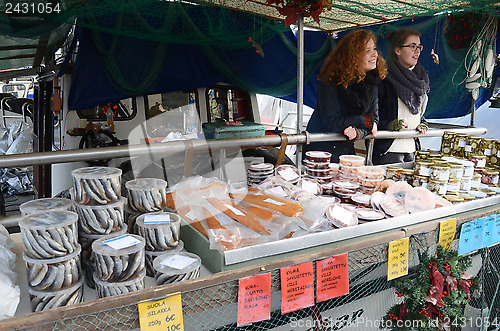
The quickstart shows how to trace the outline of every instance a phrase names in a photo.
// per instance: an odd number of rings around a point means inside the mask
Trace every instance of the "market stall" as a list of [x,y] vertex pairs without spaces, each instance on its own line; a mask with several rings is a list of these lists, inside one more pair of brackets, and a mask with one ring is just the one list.
[[[202,269],[200,277],[166,285],[156,286],[154,278],[145,276],[145,289],[98,299],[95,291],[84,286],[84,302],[3,320],[0,327],[7,329],[18,328],[22,326],[46,329],[70,327],[76,329],[104,329],[108,327],[122,327],[136,328],[146,322],[140,321],[138,308],[142,301],[151,302],[171,298],[173,293],[179,293],[183,303],[182,310],[184,329],[230,329],[241,324],[238,301],[239,281],[249,277],[271,274],[270,307],[271,315],[260,322],[250,321],[249,329],[265,325],[268,329],[284,327],[291,323],[311,323],[310,315],[323,316],[323,322],[333,319],[360,318],[380,320],[390,307],[367,308],[367,301],[380,299],[379,295],[387,299],[388,304],[396,304],[388,277],[388,243],[406,238],[410,240],[408,251],[410,255],[408,267],[410,271],[419,263],[417,251],[428,250],[432,256],[436,248],[442,222],[455,218],[452,249],[460,248],[460,233],[465,224],[497,213],[498,196],[492,196],[416,213],[387,218],[353,226],[308,233],[303,235],[226,250],[210,249],[210,242],[193,226],[185,223],[179,231],[186,250],[200,256],[206,269]],[[306,263],[316,266],[316,262],[348,253],[349,292],[323,301],[316,299],[314,307],[308,306],[285,313],[282,304],[286,301],[283,292],[283,269]],[[482,278],[483,285],[481,307],[493,307],[496,300],[494,285],[496,262],[495,247],[484,246],[479,256],[477,250],[473,250],[475,274],[480,270],[490,278]],[[84,180],[75,193],[79,204],[86,201],[91,206],[93,197],[79,190],[87,185],[97,185],[93,176]],[[137,210],[145,207],[144,200],[136,199],[132,204]],[[19,279],[27,277],[21,258],[17,259],[21,265]],[[24,249],[18,234],[16,248],[18,256]],[[24,294],[24,309],[29,309],[28,296]],[[6,162],[21,162],[16,157],[5,158]],[[180,148],[178,143],[166,143],[175,147]],[[318,277],[311,282],[318,287]],[[108,193],[101,198],[111,198],[112,194]],[[225,184],[217,180],[211,184]],[[228,147],[229,141],[225,141],[224,147]],[[282,178],[289,178],[282,172]],[[27,293],[27,286],[21,291]],[[97,228],[105,232],[107,228]],[[242,140],[242,144],[250,142]],[[99,218],[97,211],[94,216]]]

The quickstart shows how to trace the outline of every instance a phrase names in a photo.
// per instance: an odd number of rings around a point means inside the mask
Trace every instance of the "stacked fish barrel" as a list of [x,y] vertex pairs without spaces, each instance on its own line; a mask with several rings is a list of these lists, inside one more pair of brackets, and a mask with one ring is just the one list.
[[[62,209],[50,211],[30,210],[35,213],[24,215],[19,223],[24,247],[23,257],[27,270],[28,289],[30,296],[31,307],[34,312],[81,302],[83,295],[83,285],[84,279],[81,274],[81,266],[80,257],[81,247],[78,241],[78,217],[76,213]],[[24,212],[30,209],[24,206]],[[51,204],[44,200],[43,203]]]
[[128,223],[133,232],[139,235],[145,239],[145,258],[146,276],[154,277],[153,261],[156,257],[166,252],[182,251],[183,247],[183,242],[179,240],[180,228],[180,217],[176,214],[163,211],[167,205],[167,181],[156,178],[140,178],[128,181],[125,185],[127,189],[128,199]]
[[85,279],[88,286],[94,288],[95,286],[93,274],[95,273],[95,265],[92,254],[92,243],[97,240],[105,236],[112,234],[125,234],[127,231],[127,227],[124,221],[124,206],[127,198],[121,197],[121,176],[122,172],[119,168],[105,167],[86,167],[77,169],[72,171],[73,183],[73,190],[72,195],[79,218],[79,239],[82,246],[82,265],[86,275]]
[[145,241],[142,237],[132,234],[116,234],[106,236],[96,240],[92,244],[92,250],[95,266],[95,272],[93,275],[98,298],[107,297],[144,289],[145,283]]

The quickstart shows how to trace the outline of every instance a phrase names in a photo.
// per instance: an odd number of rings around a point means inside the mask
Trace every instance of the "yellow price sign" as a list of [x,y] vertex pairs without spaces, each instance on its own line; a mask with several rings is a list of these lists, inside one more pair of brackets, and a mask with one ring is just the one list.
[[160,300],[140,302],[138,305],[140,328],[141,331],[183,331],[183,321],[181,297],[179,293],[173,295]]
[[456,231],[456,218],[455,218],[444,221],[440,223],[439,237],[438,244],[443,247],[444,250],[447,250],[451,248]]
[[388,260],[388,281],[408,274],[409,244],[409,238],[404,238],[399,240],[393,241],[389,243]]

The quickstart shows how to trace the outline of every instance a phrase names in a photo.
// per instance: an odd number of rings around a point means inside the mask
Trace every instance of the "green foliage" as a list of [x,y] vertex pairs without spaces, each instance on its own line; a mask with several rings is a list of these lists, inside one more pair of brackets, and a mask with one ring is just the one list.
[[445,251],[439,246],[435,255],[431,257],[425,252],[419,255],[420,262],[415,271],[407,276],[393,280],[393,286],[396,290],[396,295],[403,298],[402,302],[391,307],[384,318],[385,323],[380,325],[392,325],[391,330],[423,330],[429,331],[438,329],[453,330],[453,321],[459,321],[464,315],[464,308],[470,300],[470,294],[477,289],[478,277],[470,279],[464,272],[473,264],[471,258],[467,256],[458,257],[455,251]]

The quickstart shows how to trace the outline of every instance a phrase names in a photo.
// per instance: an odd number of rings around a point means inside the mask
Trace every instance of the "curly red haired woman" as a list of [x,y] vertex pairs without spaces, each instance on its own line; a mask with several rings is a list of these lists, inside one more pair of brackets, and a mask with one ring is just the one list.
[[318,91],[318,102],[306,130],[311,133],[342,133],[348,138],[344,141],[324,142],[316,142],[304,146],[304,151],[319,150],[330,152],[332,156],[331,162],[338,162],[339,155],[355,154],[354,142],[370,134],[376,135],[378,118],[378,98],[377,85],[381,79],[384,79],[387,72],[385,61],[379,56],[376,46],[376,40],[373,33],[365,30],[358,30],[350,33],[341,39],[337,46],[326,59],[317,78],[321,81]]

